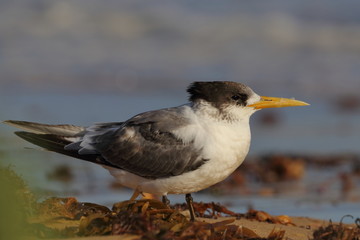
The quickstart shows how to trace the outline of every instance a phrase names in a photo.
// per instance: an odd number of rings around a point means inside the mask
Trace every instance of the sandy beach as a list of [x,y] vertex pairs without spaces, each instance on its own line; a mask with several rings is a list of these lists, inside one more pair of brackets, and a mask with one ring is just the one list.
[[[312,239],[314,230],[319,228],[320,226],[324,226],[329,225],[327,221],[302,217],[291,217],[292,222],[296,225],[290,225],[274,224],[266,222],[259,222],[259,221],[243,219],[237,220],[234,218],[226,217],[222,217],[217,219],[200,218],[196,221],[211,223],[221,222],[221,221],[233,219],[234,221],[232,224],[236,225],[240,227],[251,229],[253,231],[262,238],[267,238],[272,231],[284,231],[284,239],[305,240]],[[137,239],[141,236],[138,235],[124,234],[123,235],[107,236],[91,236],[87,237],[67,238],[69,240],[93,240],[97,239],[102,240],[110,240],[121,239],[128,240]]]

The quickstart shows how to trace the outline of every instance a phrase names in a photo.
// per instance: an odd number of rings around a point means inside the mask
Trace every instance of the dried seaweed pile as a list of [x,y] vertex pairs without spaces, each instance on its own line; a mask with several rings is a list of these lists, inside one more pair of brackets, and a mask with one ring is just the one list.
[[[264,211],[260,211],[249,209],[247,213],[244,214],[240,213],[236,213],[221,205],[213,202],[209,203],[205,203],[199,202],[201,203],[194,202],[193,205],[195,213],[197,217],[207,218],[211,218],[215,219],[219,217],[227,216],[236,217],[236,219],[244,218],[257,221],[277,224],[290,225],[295,225],[291,221],[290,217],[286,215],[273,216]],[[177,204],[173,207],[178,210],[185,211],[187,210],[187,206],[184,202],[184,204]]]
[[[178,210],[169,208],[160,201],[149,199],[134,201],[128,201],[116,203],[111,210],[103,206],[94,204],[77,202],[75,198],[51,198],[40,204],[38,210],[38,215],[30,220],[33,235],[44,238],[86,236],[130,234],[139,236],[143,239],[176,239],[180,240],[191,239],[264,239],[248,228],[232,224],[236,219],[229,219],[214,223],[208,223],[199,221],[195,222],[189,222],[187,218]],[[234,213],[219,205],[213,204],[202,204],[197,203],[196,209],[204,209],[201,211],[212,211],[217,216],[221,216],[221,214],[234,215]],[[283,239],[285,231],[274,231],[265,239],[271,239],[278,240]],[[211,210],[206,207],[213,206]]]
[[360,218],[357,218],[355,221],[356,226],[348,226],[341,223],[339,224],[333,224],[331,221],[328,226],[324,227],[320,227],[320,228],[314,231],[313,236],[314,238],[311,240],[360,240]]

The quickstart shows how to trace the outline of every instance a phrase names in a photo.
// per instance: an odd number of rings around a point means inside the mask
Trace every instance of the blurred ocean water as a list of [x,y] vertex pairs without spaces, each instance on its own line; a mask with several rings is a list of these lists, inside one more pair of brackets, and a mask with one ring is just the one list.
[[[316,154],[339,153],[360,153],[360,111],[350,112],[344,112],[340,111],[330,103],[317,100],[304,99],[312,105],[304,107],[273,109],[264,109],[254,114],[251,119],[252,139],[252,145],[250,153],[255,154],[278,152],[291,153],[307,153]],[[1,120],[14,119],[56,124],[64,123],[84,126],[88,126],[96,122],[123,121],[141,112],[180,105],[187,103],[187,95],[184,90],[183,93],[165,94],[161,93],[144,95],[143,93],[123,94],[98,94],[28,93],[20,93],[16,94],[3,92],[0,97]],[[12,135],[13,128],[3,125],[0,130],[3,138],[8,138],[20,143],[16,136]],[[7,142],[0,149],[19,147],[16,145],[7,145],[11,142]],[[270,124],[266,121],[270,114]]]

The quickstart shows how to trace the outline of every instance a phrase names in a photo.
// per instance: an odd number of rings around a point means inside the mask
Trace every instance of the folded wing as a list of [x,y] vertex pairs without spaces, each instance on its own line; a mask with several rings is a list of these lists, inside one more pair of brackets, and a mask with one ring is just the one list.
[[116,167],[146,178],[160,178],[179,175],[183,173],[197,169],[207,160],[202,158],[201,153],[201,149],[195,149],[191,142],[185,142],[175,136],[172,132],[191,123],[178,112],[179,108],[174,108],[149,112],[138,115],[124,123],[120,126],[107,128],[102,128],[96,125],[88,128],[82,140],[78,142],[68,145],[65,149],[78,148],[79,154],[99,154],[108,162]]

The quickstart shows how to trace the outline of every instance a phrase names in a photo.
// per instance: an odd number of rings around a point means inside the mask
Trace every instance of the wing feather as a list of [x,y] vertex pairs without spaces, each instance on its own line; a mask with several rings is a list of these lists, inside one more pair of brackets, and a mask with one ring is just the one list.
[[[172,132],[191,123],[181,113],[182,108],[170,108],[161,110],[143,113],[132,118],[121,125],[111,126],[107,128],[91,127],[88,133],[85,133],[84,139],[80,146],[82,146],[98,153],[108,162],[117,167],[146,178],[160,178],[179,175],[183,173],[197,169],[207,160],[201,157],[201,149],[195,149],[191,141],[185,142],[175,136]],[[79,153],[86,153],[86,150],[80,150]]]

